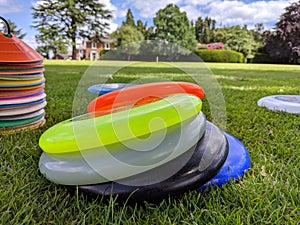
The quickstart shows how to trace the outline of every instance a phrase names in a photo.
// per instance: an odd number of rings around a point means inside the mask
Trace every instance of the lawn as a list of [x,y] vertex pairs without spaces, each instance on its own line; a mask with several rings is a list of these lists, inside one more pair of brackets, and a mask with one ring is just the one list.
[[[38,145],[39,136],[49,127],[72,116],[72,107],[74,96],[78,83],[91,62],[55,61],[45,61],[46,92],[48,104],[46,108],[47,116],[47,124],[39,130],[30,131],[9,135],[1,135],[0,154],[1,160],[0,224],[184,224],[299,224],[300,218],[300,198],[299,194],[300,174],[300,116],[281,112],[273,112],[257,106],[257,101],[263,96],[278,94],[300,94],[300,67],[289,65],[229,64],[209,63],[208,65],[222,89],[226,107],[226,117],[221,117],[227,123],[218,124],[224,129],[241,140],[248,149],[251,159],[251,168],[239,182],[232,181],[221,188],[216,187],[202,192],[192,191],[176,198],[168,198],[157,204],[149,203],[133,205],[118,203],[115,198],[107,201],[101,199],[89,198],[82,194],[69,192],[65,187],[49,182],[39,173],[38,161],[42,151]],[[139,78],[156,79],[154,78],[185,81],[194,81],[179,69],[165,63],[148,63],[135,63],[119,70],[112,77],[108,77],[108,82],[131,82]],[[207,98],[204,102],[203,110],[209,120],[213,119]],[[196,63],[185,63],[182,67],[193,68]],[[109,66],[115,66],[116,61]],[[90,98],[95,97],[90,94]]]

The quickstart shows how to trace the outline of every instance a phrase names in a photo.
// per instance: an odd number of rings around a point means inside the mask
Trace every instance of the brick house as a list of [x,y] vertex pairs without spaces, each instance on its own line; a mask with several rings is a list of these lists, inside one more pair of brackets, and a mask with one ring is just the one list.
[[101,55],[102,50],[106,50],[107,51],[113,49],[114,45],[112,44],[116,41],[113,39],[111,39],[106,37],[95,35],[97,36],[95,36],[89,40],[86,40],[81,43],[82,44],[77,45],[76,50],[76,59],[80,60],[81,59],[99,60]]

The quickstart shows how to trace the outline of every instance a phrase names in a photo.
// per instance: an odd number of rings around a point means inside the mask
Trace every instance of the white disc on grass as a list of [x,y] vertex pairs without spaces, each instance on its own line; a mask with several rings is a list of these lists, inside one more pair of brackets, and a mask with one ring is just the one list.
[[300,114],[300,95],[272,95],[274,96],[269,96],[259,99],[258,104],[258,106],[268,108],[269,110],[278,111],[283,111],[294,114]]

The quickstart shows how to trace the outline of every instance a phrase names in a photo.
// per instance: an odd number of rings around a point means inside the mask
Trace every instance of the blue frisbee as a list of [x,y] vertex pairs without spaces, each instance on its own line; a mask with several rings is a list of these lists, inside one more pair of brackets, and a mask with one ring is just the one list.
[[224,132],[226,137],[229,144],[229,152],[227,158],[225,162],[216,176],[215,176],[209,181],[198,189],[199,192],[199,190],[203,190],[210,186],[218,186],[220,187],[226,183],[231,179],[237,179],[243,176],[245,171],[249,169],[250,165],[250,158],[247,150],[245,146],[235,137],[225,132]]
[[132,86],[135,84],[125,83],[108,83],[106,84],[97,84],[89,87],[88,90],[91,93],[101,95],[117,90],[127,87]]

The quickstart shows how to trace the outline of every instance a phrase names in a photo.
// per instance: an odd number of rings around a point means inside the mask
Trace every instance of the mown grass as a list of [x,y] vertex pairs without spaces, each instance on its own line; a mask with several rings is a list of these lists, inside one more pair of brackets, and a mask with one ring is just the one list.
[[[45,67],[47,102],[47,123],[42,129],[9,135],[0,135],[0,154],[1,173],[0,210],[0,224],[182,224],[299,224],[300,218],[299,206],[300,162],[300,116],[281,112],[273,112],[266,109],[257,107],[257,100],[267,95],[280,94],[300,94],[300,67],[283,65],[227,64],[208,64],[221,86],[226,104],[226,131],[239,138],[245,145],[249,151],[251,159],[251,168],[245,175],[243,179],[236,182],[232,181],[221,188],[214,188],[201,192],[192,191],[176,198],[168,198],[157,204],[146,203],[141,205],[130,205],[118,203],[114,198],[108,202],[101,199],[92,199],[78,193],[69,192],[66,188],[47,181],[38,171],[38,161],[42,152],[38,145],[39,136],[48,128],[61,121],[71,117],[73,98],[78,82],[91,62],[51,61],[45,61]],[[152,77],[159,76],[167,79],[192,81],[183,72],[164,63],[140,63],[132,65],[117,72],[110,82],[130,82],[140,77]],[[204,111],[210,120],[209,110],[204,103]],[[194,65],[191,63],[186,63],[187,68]]]

